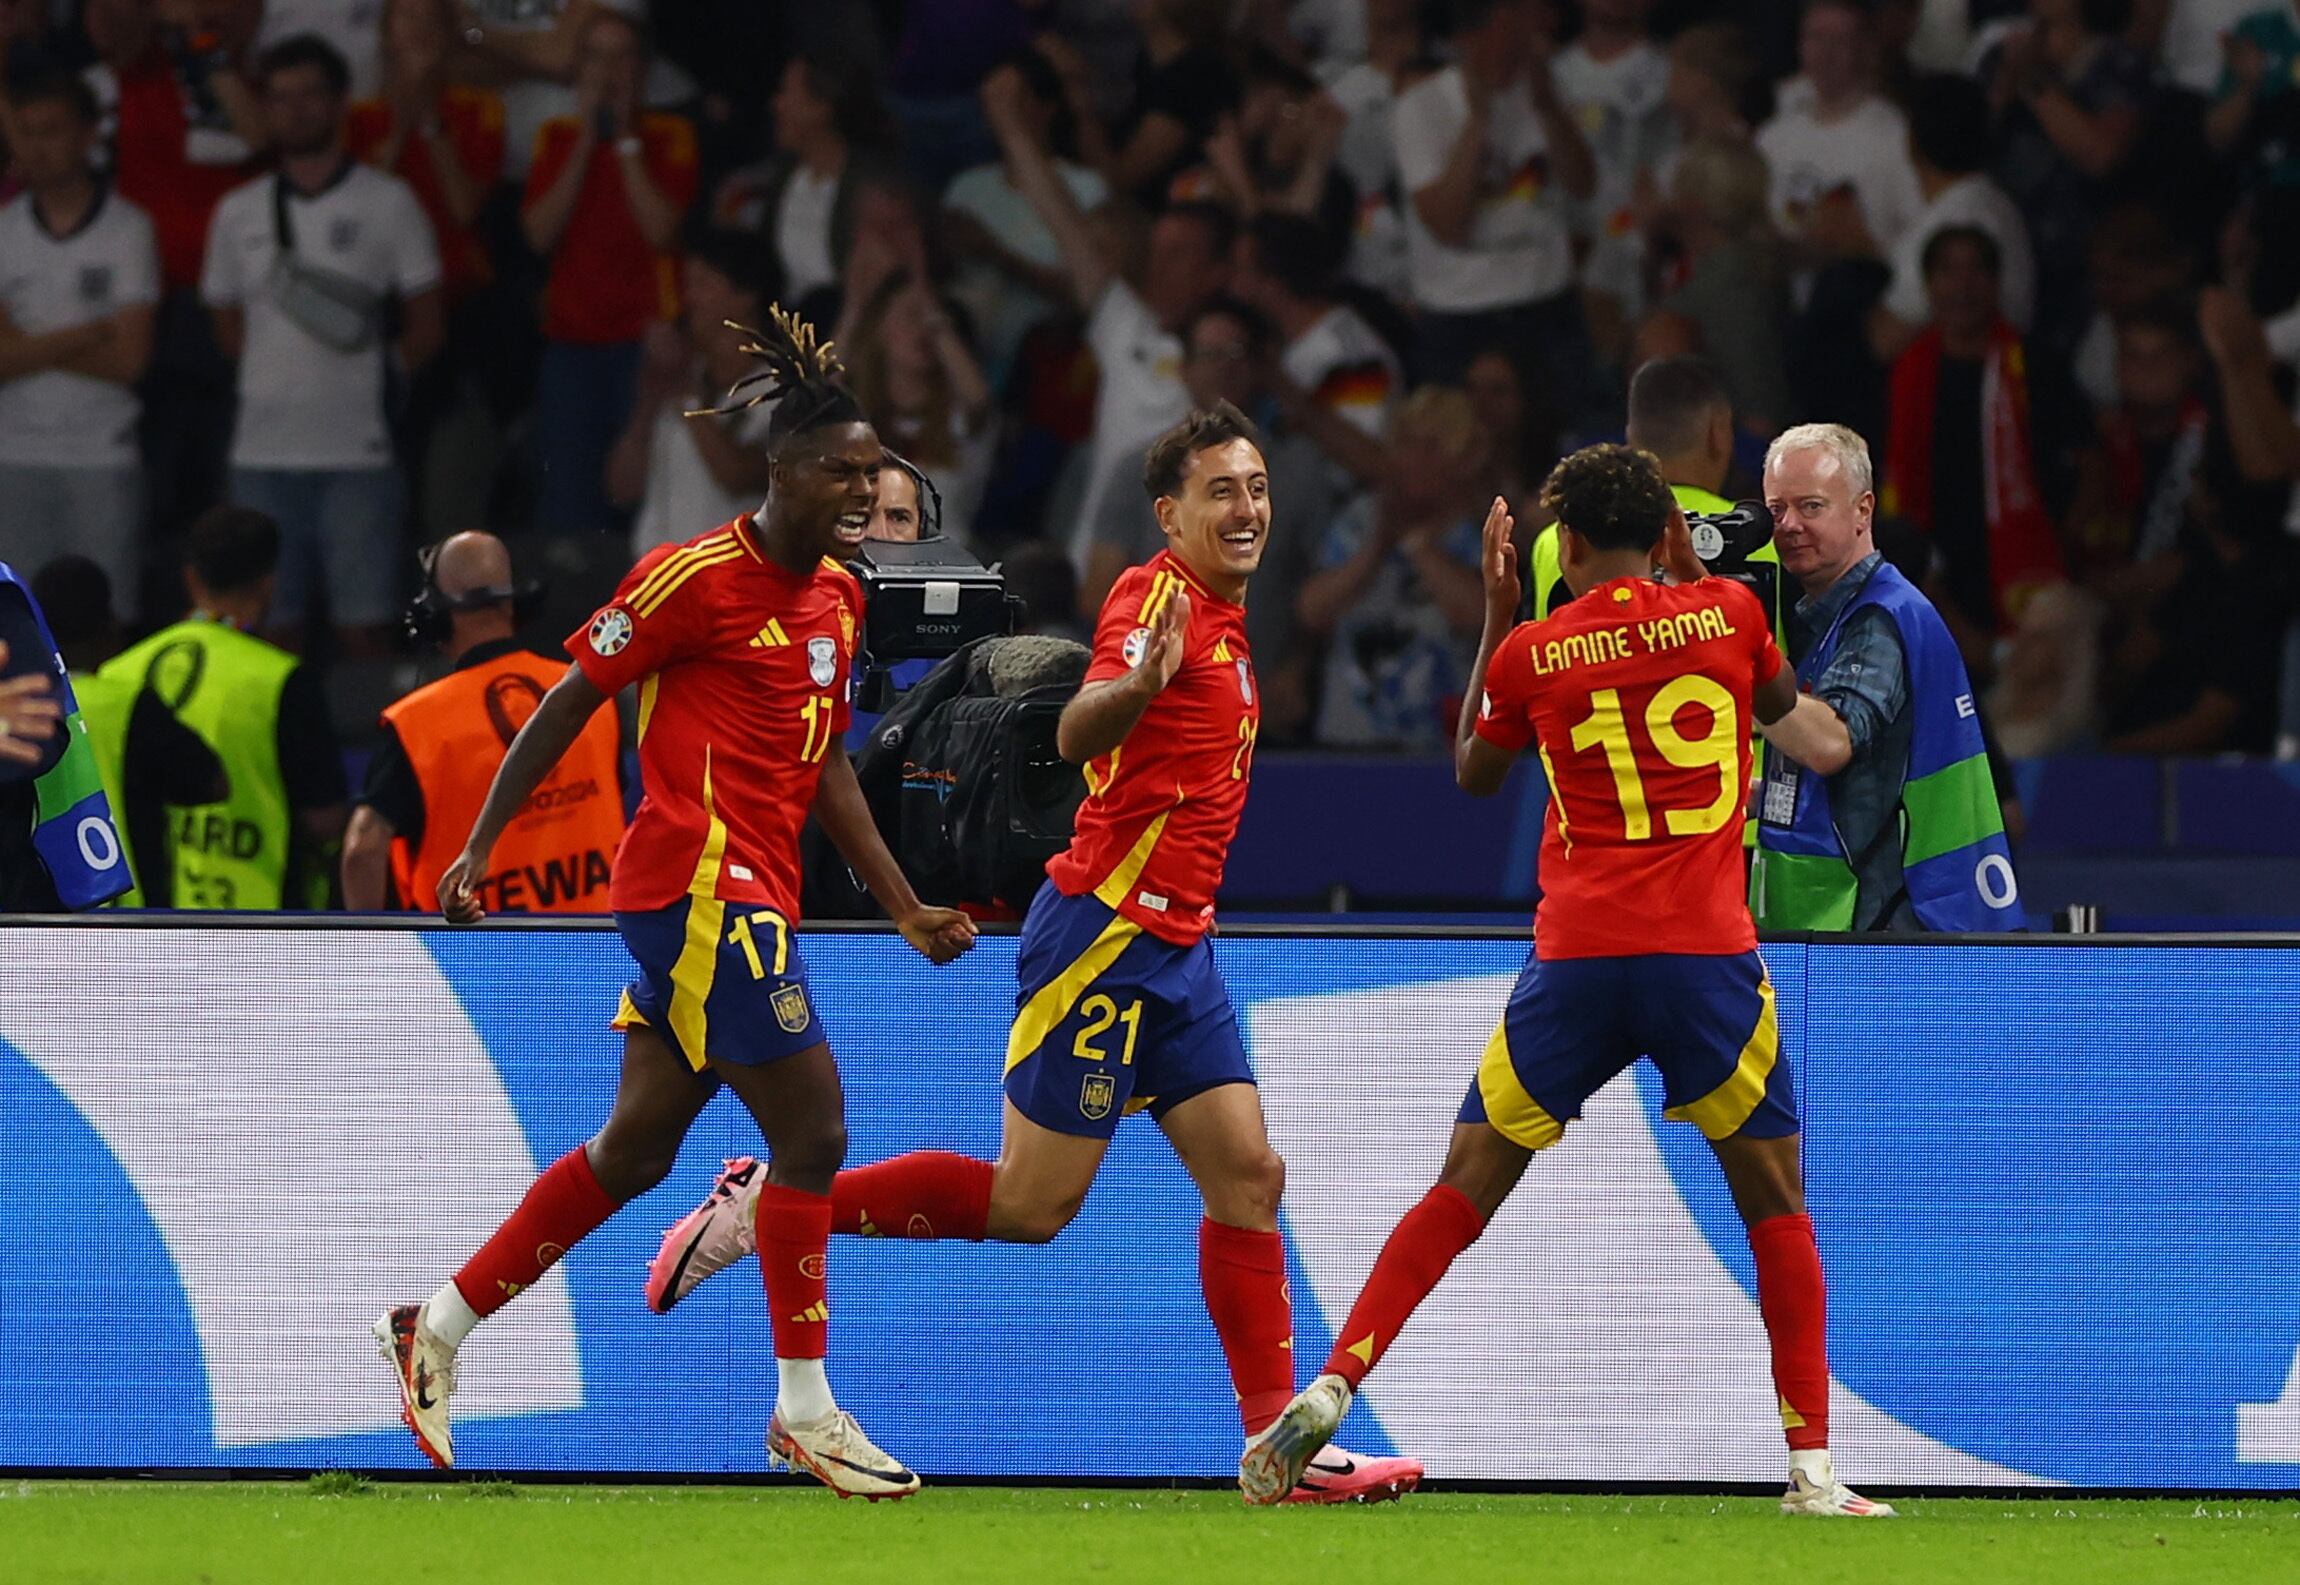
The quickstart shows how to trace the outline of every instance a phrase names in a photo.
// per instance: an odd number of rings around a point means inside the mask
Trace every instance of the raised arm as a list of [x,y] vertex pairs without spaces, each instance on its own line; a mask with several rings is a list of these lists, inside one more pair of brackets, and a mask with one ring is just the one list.
[[1454,756],[1457,785],[1472,796],[1489,797],[1501,788],[1515,754],[1488,740],[1476,730],[1486,701],[1486,680],[1500,646],[1513,627],[1522,592],[1513,537],[1514,521],[1503,498],[1495,497],[1483,528],[1480,563],[1485,605],[1480,642],[1457,725]]
[[1087,685],[1068,703],[1057,725],[1057,748],[1063,759],[1076,765],[1106,756],[1123,742],[1152,702],[1171,681],[1183,661],[1191,604],[1186,592],[1178,589],[1155,620],[1141,659],[1127,674]]
[[1014,67],[1001,67],[984,82],[981,95],[987,117],[1009,167],[1013,181],[1056,242],[1066,268],[1073,298],[1082,311],[1090,313],[1118,271],[1090,228],[1022,109],[1022,98],[1028,91]]

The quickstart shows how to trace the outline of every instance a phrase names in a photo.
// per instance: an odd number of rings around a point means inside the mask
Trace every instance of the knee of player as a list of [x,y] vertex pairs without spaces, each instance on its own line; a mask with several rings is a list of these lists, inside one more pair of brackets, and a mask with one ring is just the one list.
[[1083,1203],[1083,1195],[1012,1208],[1008,1215],[1011,1242],[1027,1244],[1049,1244],[1075,1219]]
[[680,1141],[633,1140],[609,1130],[592,1141],[587,1149],[593,1172],[603,1189],[620,1204],[661,1184],[674,1169]]
[[1265,1148],[1258,1160],[1250,1162],[1240,1175],[1238,1186],[1240,1193],[1256,1208],[1274,1217],[1283,1198],[1286,1174],[1285,1162],[1275,1151]]
[[829,1178],[843,1165],[848,1147],[848,1136],[843,1120],[834,1117],[793,1132],[790,1137],[779,1137],[772,1142],[771,1153],[776,1166],[798,1176]]

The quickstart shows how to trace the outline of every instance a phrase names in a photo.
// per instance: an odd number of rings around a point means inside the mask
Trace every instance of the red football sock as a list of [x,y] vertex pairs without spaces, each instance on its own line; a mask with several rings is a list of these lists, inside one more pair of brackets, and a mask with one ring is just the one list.
[[832,1198],[770,1183],[761,1188],[756,1211],[756,1246],[766,1290],[776,1358],[780,1359],[822,1359],[827,1354],[827,1247],[832,1218]]
[[1355,1389],[1395,1340],[1408,1318],[1441,1280],[1454,1260],[1480,1236],[1486,1223],[1472,1202],[1457,1189],[1441,1184],[1432,1188],[1398,1223],[1380,1253],[1365,1286],[1338,1335],[1323,1371],[1342,1376]]
[[1748,1238],[1756,1263],[1759,1304],[1771,1344],[1772,1366],[1787,1443],[1792,1450],[1825,1448],[1828,1444],[1829,1373],[1825,1337],[1825,1284],[1810,1216],[1800,1213],[1766,1218],[1749,1227]]
[[832,1186],[832,1233],[864,1236],[980,1240],[985,1236],[994,1169],[991,1163],[948,1152],[926,1150],[838,1173]]
[[1227,1359],[1246,1435],[1253,1437],[1274,1420],[1294,1394],[1291,1314],[1282,1236],[1275,1231],[1251,1231],[1204,1218],[1200,1225],[1200,1272],[1204,1299]]
[[584,1236],[605,1222],[619,1207],[600,1186],[582,1145],[557,1160],[538,1177],[509,1216],[454,1277],[455,1286],[476,1315],[489,1316],[530,1286]]

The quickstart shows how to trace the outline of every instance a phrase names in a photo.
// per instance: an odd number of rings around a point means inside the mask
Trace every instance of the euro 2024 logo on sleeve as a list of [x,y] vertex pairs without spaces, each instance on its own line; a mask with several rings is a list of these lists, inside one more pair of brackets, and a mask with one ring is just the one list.
[[612,657],[622,651],[629,643],[633,632],[632,616],[619,605],[605,608],[595,618],[589,630],[588,640],[593,650],[602,657]]

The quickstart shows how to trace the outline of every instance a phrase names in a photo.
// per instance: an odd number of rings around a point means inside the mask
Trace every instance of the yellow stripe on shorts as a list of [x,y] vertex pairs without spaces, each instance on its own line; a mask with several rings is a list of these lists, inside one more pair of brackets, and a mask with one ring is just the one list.
[[1006,1071],[1011,1071],[1035,1052],[1091,987],[1143,931],[1130,919],[1115,916],[1081,955],[1067,969],[1033,995],[1018,1014],[1010,1033]]
[[1563,1133],[1563,1123],[1549,1114],[1525,1089],[1510,1059],[1505,1018],[1495,1029],[1485,1049],[1478,1071],[1478,1085],[1489,1123],[1506,1138],[1528,1149],[1539,1150],[1556,1143]]
[[1742,1049],[1734,1072],[1718,1087],[1697,1100],[1665,1111],[1666,1118],[1694,1123],[1711,1140],[1730,1137],[1742,1127],[1761,1102],[1780,1049],[1774,992],[1767,977],[1759,981],[1761,1008],[1756,1027]]

